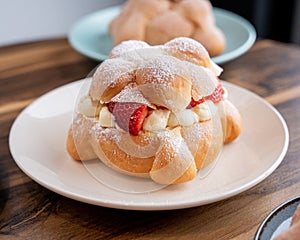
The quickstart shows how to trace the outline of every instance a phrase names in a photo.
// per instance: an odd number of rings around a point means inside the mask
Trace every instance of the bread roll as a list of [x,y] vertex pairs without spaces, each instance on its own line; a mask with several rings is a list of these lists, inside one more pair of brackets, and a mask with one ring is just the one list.
[[142,40],[151,45],[156,45],[163,44],[177,37],[189,37],[201,43],[207,50],[212,57],[223,52],[226,44],[225,38],[223,33],[216,25],[211,3],[207,0],[128,0],[124,5],[119,15],[112,20],[109,25],[109,32],[115,44],[119,44],[123,41],[132,40]]
[[170,41],[163,45],[151,46],[141,41],[132,41],[124,42],[112,50],[110,59],[106,60],[99,66],[92,79],[88,95],[84,97],[84,101],[79,101],[75,118],[70,128],[67,139],[67,150],[74,159],[81,160],[88,160],[97,157],[106,165],[117,171],[131,176],[149,178],[160,184],[178,184],[193,180],[199,171],[217,159],[224,143],[229,143],[238,137],[241,131],[241,116],[233,104],[227,99],[224,88],[217,77],[223,70],[212,62],[204,47],[199,43],[191,39],[182,37]]

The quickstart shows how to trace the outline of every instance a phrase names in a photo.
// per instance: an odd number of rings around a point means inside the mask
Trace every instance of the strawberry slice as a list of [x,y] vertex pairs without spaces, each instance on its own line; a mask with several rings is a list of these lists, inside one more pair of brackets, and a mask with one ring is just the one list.
[[192,98],[188,106],[187,105],[188,110],[190,108],[196,107],[195,106],[202,103],[206,100],[210,100],[215,103],[217,103],[221,101],[222,100],[222,96],[224,92],[224,91],[221,84],[217,84],[219,85],[217,86],[212,94],[204,97],[198,100],[197,101]]
[[113,113],[114,108],[116,104],[116,102],[109,102],[108,104],[107,102],[107,107],[110,112]]
[[194,107],[199,104],[203,103],[205,100],[204,98],[201,98],[198,100],[197,101],[192,98],[188,106],[187,105],[187,109],[193,108]]
[[108,110],[114,115],[116,123],[117,123],[119,127],[123,129],[125,131],[135,136],[137,136],[142,128],[143,123],[146,116],[147,116],[148,110],[147,106],[143,104],[139,103],[125,103],[111,102],[107,104]]
[[224,91],[221,84],[219,84],[215,89],[213,93],[210,95],[205,97],[205,100],[210,100],[215,103],[217,103],[221,101],[222,100],[222,96],[224,92]]

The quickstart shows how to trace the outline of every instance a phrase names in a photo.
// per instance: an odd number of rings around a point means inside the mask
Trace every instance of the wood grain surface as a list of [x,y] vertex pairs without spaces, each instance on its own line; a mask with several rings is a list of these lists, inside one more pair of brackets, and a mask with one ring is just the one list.
[[226,200],[203,206],[180,210],[160,211],[132,211],[112,209],[90,205],[69,199],[53,192],[35,183],[18,168],[11,156],[8,144],[9,131],[16,116],[31,102],[43,94],[61,85],[83,78],[96,67],[98,63],[88,59],[74,51],[64,38],[51,40],[5,47],[0,48],[0,188],[0,239],[165,239],[218,239],[222,240],[235,239],[243,240],[252,239],[259,225],[269,212],[282,202],[290,198],[300,194],[300,50],[299,46],[280,43],[268,40],[260,40],[245,54],[237,59],[223,65],[224,71],[221,78],[250,90],[263,97],[277,108],[286,120],[290,134],[290,142],[288,151],[281,165],[266,179],[251,189]]

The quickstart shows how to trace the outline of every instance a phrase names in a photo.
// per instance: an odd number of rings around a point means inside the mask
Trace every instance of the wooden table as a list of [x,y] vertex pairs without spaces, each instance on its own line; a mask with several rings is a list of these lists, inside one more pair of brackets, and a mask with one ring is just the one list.
[[226,200],[203,206],[179,210],[143,212],[112,209],[90,205],[66,198],[47,189],[34,182],[19,169],[10,155],[8,143],[9,132],[13,122],[22,109],[38,97],[52,89],[86,76],[98,63],[79,54],[70,47],[65,39],[57,39],[0,48],[0,180],[0,239],[7,239],[190,239],[252,239],[259,225],[270,211],[285,200],[300,194],[300,46],[284,44],[268,40],[260,40],[245,54],[237,59],[223,65],[225,70],[222,76],[223,79],[246,88],[260,95],[276,107],[286,120],[290,134],[290,142],[287,154],[280,166],[266,179],[251,189]]

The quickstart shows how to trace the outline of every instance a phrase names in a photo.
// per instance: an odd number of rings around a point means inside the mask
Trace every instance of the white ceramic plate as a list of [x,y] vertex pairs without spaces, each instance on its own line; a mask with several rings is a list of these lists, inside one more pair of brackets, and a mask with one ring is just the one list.
[[[71,122],[75,100],[84,81],[79,81],[58,88],[42,96],[21,112],[12,126],[9,139],[9,144],[12,155],[19,167],[31,178],[43,186],[64,196],[80,201],[101,206],[124,209],[147,210],[160,210],[185,208],[207,204],[231,197],[248,189],[259,183],[273,172],[281,162],[287,151],[289,137],[286,123],[278,111],[260,97],[240,87],[224,82],[224,86],[229,90],[231,100],[240,111],[243,119],[243,130],[241,136],[234,142],[225,146],[217,164],[208,176],[204,178],[197,177],[192,181],[182,185],[170,186],[152,192],[135,194],[118,191],[101,184],[88,172],[81,162],[72,160],[68,155],[65,148],[65,143],[68,129]],[[111,175],[107,181],[115,181]],[[133,190],[135,185],[130,186]]]
[[[108,33],[108,26],[110,22],[120,11],[120,6],[115,6],[87,15],[74,24],[68,35],[69,42],[74,49],[86,56],[99,61],[105,60],[108,56],[110,51],[113,47],[113,43]],[[226,47],[223,53],[211,59],[218,64],[221,64],[238,57],[247,51],[253,44],[256,38],[256,32],[253,26],[245,19],[240,16],[228,11],[214,7],[214,13],[217,24],[224,33],[226,40]]]

